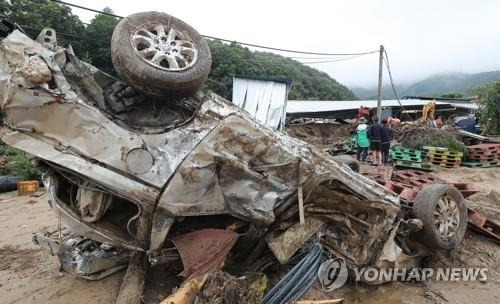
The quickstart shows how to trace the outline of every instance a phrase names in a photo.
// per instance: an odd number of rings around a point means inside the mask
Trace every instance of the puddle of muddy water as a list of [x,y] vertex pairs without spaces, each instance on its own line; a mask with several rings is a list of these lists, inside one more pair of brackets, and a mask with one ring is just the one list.
[[316,287],[308,293],[306,297],[307,299],[320,298],[324,299],[333,298],[343,298],[346,303],[352,304],[359,303],[382,304],[401,304],[422,303],[426,303],[426,297],[424,288],[420,284],[395,282],[377,286],[357,285],[347,285],[337,290],[328,293],[321,290],[321,287]]
[[349,287],[340,295],[345,299],[346,303],[356,303],[389,304],[401,304],[420,303],[425,301],[425,290],[419,285],[408,283],[391,283],[380,286]]

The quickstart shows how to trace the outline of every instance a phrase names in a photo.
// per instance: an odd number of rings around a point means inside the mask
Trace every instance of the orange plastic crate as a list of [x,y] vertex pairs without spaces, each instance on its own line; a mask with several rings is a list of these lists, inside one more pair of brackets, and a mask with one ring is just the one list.
[[39,190],[39,182],[37,181],[23,181],[17,183],[18,195],[28,195],[33,193]]

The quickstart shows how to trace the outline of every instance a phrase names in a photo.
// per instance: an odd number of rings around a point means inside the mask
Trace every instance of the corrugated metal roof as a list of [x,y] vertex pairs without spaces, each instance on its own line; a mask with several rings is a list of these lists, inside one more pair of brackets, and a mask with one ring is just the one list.
[[[289,100],[287,103],[287,113],[303,113],[326,112],[359,109],[361,106],[371,108],[377,108],[377,100],[363,100],[341,101],[319,101],[297,100]],[[400,103],[404,106],[422,106],[428,103],[428,100],[412,99],[402,99]],[[477,105],[472,103],[468,104],[460,103],[438,102],[437,100],[436,104],[452,105],[458,108],[477,109]],[[398,100],[382,100],[382,107],[400,107]]]

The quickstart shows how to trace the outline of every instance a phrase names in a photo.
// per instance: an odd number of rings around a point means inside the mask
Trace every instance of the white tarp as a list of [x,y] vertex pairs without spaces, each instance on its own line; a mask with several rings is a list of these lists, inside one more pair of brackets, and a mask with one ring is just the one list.
[[287,84],[285,83],[265,80],[261,80],[233,77],[233,103],[246,110],[261,123],[274,129],[278,129],[284,118],[287,95]]

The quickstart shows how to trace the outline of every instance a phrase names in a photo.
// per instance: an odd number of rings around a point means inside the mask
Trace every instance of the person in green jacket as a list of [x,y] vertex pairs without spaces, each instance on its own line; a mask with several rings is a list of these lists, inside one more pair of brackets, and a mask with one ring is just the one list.
[[365,162],[366,158],[367,158],[368,152],[370,145],[370,141],[368,137],[368,130],[367,121],[365,117],[361,117],[359,121],[359,124],[356,129],[355,140],[355,141],[357,148],[357,160],[363,162]]

